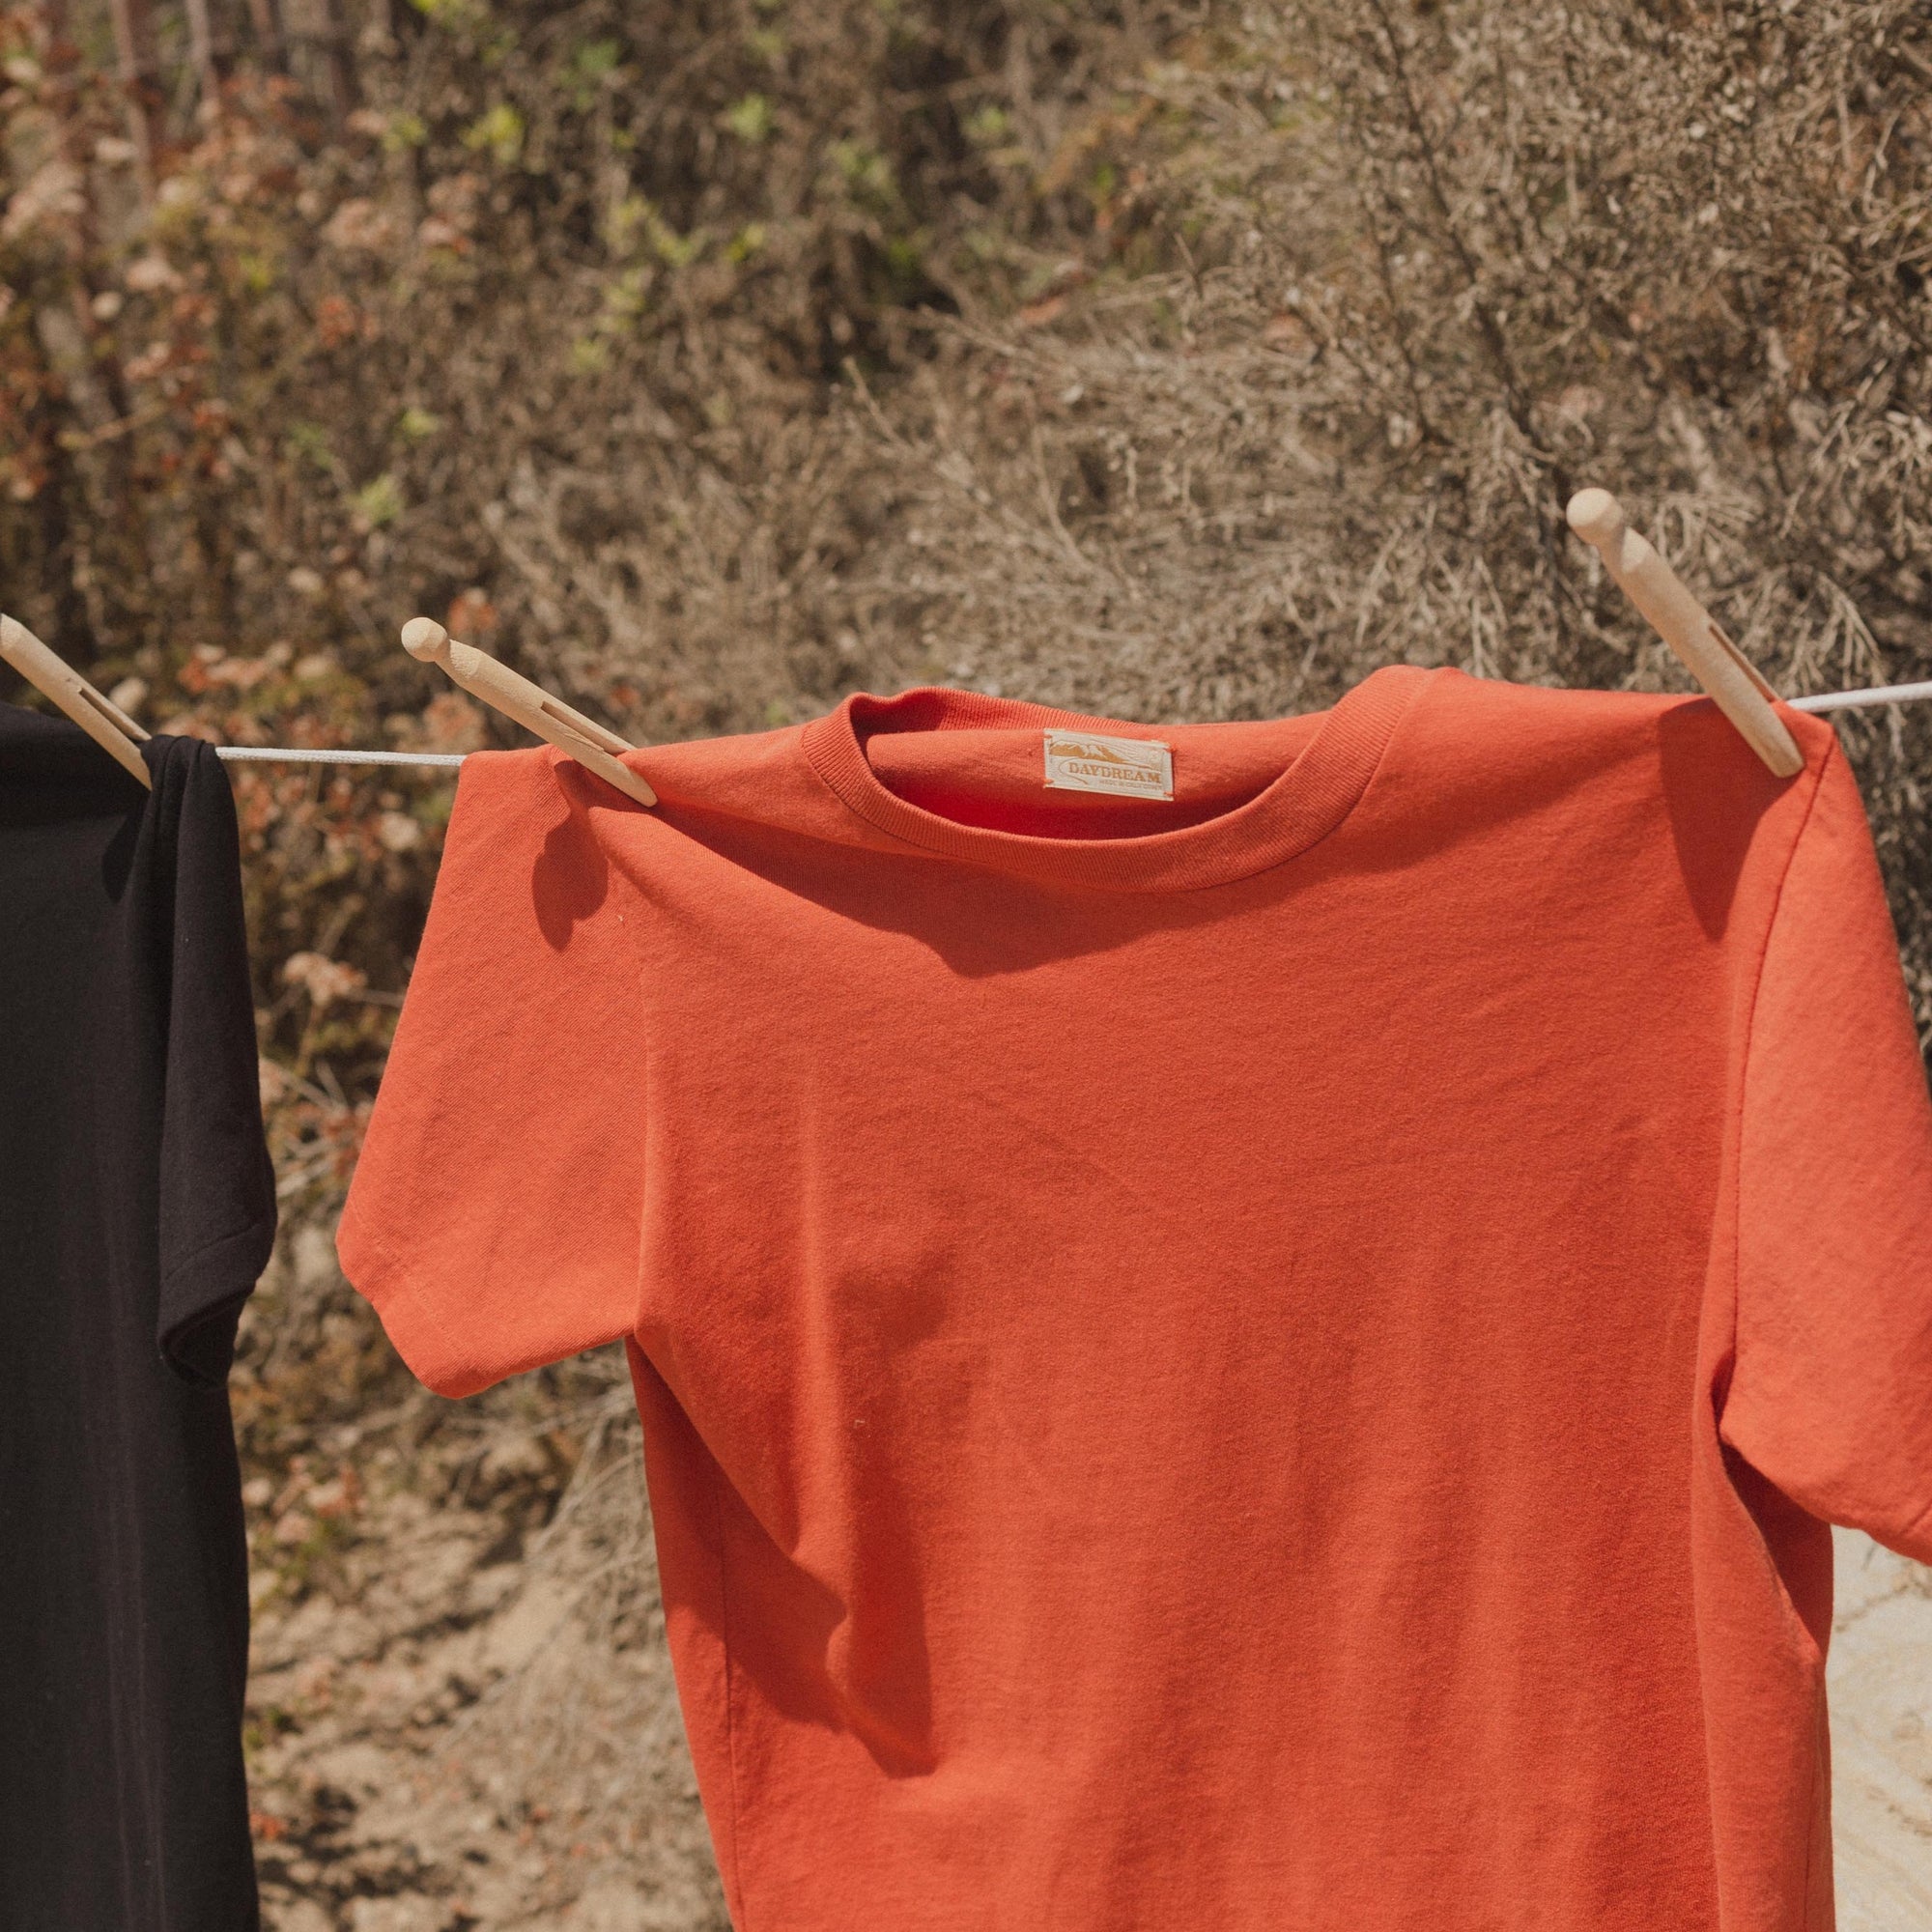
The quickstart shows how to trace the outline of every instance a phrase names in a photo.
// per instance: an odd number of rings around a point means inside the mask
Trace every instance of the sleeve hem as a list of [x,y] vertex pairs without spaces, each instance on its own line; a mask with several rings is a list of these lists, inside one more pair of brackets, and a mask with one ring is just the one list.
[[160,1351],[175,1373],[193,1385],[221,1387],[232,1365],[236,1327],[242,1308],[270,1259],[278,1221],[273,1206],[241,1228],[207,1243],[171,1264],[162,1279],[162,1307],[172,1307],[181,1283],[192,1279],[200,1283],[190,1307],[168,1322],[157,1337]]
[[1928,1502],[1904,1527],[1901,1533],[1895,1537],[1877,1530],[1866,1531],[1877,1540],[1910,1559],[1922,1564],[1932,1564],[1932,1502]]
[[336,1240],[338,1259],[351,1284],[373,1304],[393,1346],[416,1378],[438,1395],[454,1398],[476,1394],[504,1377],[480,1368],[470,1353],[453,1341],[425,1291],[399,1257],[364,1226],[352,1202],[339,1222]]

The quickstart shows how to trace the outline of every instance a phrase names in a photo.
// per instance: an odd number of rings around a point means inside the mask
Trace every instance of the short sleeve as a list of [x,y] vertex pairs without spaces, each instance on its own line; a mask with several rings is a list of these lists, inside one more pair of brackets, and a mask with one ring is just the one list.
[[338,1253],[349,1280],[376,1305],[389,1336],[414,1374],[437,1392],[458,1396],[630,1333],[636,1322],[643,1149],[635,889],[607,857],[598,827],[619,805],[598,781],[550,753],[485,753],[467,759],[419,954],[338,1233]]
[[1765,952],[1750,1024],[1739,1148],[1738,1272],[1735,1362],[1721,1418],[1721,1435],[1751,1465],[1812,1516],[1863,1530],[1905,1554],[1932,1561],[1932,1110],[1883,888],[1858,787],[1841,753],[1833,746],[1789,866]]
[[164,1076],[159,1171],[159,1347],[173,1368],[190,1381],[218,1386],[230,1369],[241,1309],[268,1262],[277,1226],[274,1176],[264,1134],[236,816],[231,786],[213,749],[196,741],[159,738],[150,741],[155,785],[157,946],[166,988]]

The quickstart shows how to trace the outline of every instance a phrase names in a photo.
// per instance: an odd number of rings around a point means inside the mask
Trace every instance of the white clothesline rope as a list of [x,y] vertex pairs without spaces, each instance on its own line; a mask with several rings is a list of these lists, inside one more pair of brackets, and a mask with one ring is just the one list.
[[310,748],[276,748],[217,746],[217,754],[222,760],[253,762],[283,762],[454,768],[460,766],[468,754],[369,751]]
[[[216,748],[218,757],[230,761],[459,768],[468,754],[308,748],[276,748],[222,746]],[[1932,700],[1932,680],[1804,696],[1789,701],[1793,709],[1815,713],[1873,707],[1892,703]]]
[[1804,696],[1789,700],[1792,709],[1809,712],[1826,712],[1842,709],[1863,708],[1891,703],[1932,699],[1932,680]]

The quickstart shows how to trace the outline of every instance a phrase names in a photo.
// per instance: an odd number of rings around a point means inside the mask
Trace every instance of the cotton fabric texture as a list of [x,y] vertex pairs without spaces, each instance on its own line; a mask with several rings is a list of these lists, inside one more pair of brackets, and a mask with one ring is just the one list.
[[[1832,1921],[1824,1672],[1833,1520],[1932,1559],[1932,1114],[1862,807],[1828,724],[1786,713],[1806,768],[1776,781],[1706,701],[1526,689],[1400,668],[1377,672],[1323,717],[1155,730],[950,691],[853,700],[803,728],[634,753],[662,806],[639,810],[554,753],[484,755],[467,763],[424,944],[341,1232],[342,1260],[418,1375],[447,1395],[622,1337],[640,1407],[671,1651],[730,1908],[740,1931],[1362,1932],[1822,1932]],[[1173,747],[1173,804],[1045,789],[1042,728],[1066,724]]]
[[162,737],[142,746],[155,786],[146,792],[75,726],[3,704],[0,711],[0,1299],[10,1339],[0,1420],[0,1925],[25,1932],[245,1932],[259,1923],[241,1745],[248,1614],[245,1540],[226,1382],[240,1310],[270,1254],[276,1220],[273,1179],[263,1133],[232,792],[212,747]]

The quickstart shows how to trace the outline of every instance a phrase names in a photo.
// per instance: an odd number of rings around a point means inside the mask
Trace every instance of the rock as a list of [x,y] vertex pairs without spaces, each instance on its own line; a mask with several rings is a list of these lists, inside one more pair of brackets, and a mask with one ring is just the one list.
[[622,1880],[604,1880],[595,1884],[556,1918],[557,1932],[659,1932],[659,1928],[671,1927],[674,1921],[653,1912],[651,1904],[638,1888]]
[[265,1916],[266,1932],[336,1932],[335,1921],[322,1906],[310,1900],[298,1899],[284,1903],[277,1909],[270,1909]]
[[349,1932],[441,1932],[448,1916],[439,1902],[419,1896],[399,1896],[386,1898],[359,1898],[351,1902],[348,1917]]
[[298,1283],[302,1289],[311,1291],[330,1286],[340,1277],[332,1233],[324,1226],[309,1224],[298,1229],[292,1244],[294,1272]]
[[527,1664],[552,1641],[569,1612],[569,1595],[549,1581],[534,1579],[488,1625],[483,1646],[485,1666],[510,1674]]

